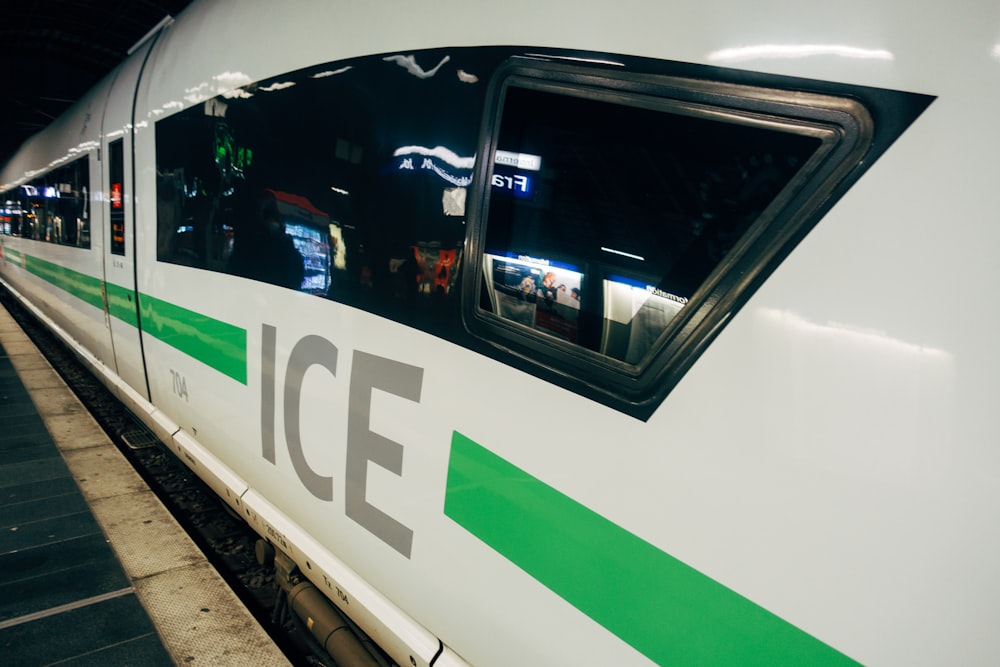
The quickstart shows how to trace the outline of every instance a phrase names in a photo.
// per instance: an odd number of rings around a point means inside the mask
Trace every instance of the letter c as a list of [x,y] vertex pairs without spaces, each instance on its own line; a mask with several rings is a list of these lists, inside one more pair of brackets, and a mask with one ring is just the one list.
[[291,352],[285,378],[284,409],[285,436],[292,464],[299,478],[310,493],[320,500],[333,501],[333,485],[332,476],[323,476],[315,472],[306,461],[302,447],[300,428],[300,406],[302,385],[306,371],[315,364],[326,368],[335,378],[338,350],[334,345],[320,336],[310,335],[300,339]]

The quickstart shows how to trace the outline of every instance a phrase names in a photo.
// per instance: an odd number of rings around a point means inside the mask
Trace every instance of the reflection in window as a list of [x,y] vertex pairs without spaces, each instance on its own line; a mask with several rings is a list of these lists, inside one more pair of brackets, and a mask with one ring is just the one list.
[[0,193],[0,234],[89,249],[91,241],[88,157],[84,157],[61,167],[18,187]]
[[604,282],[604,327],[601,337],[601,353],[634,364],[638,363],[646,352],[652,348],[660,334],[687,302],[687,298],[663,292],[655,286],[620,276],[607,276]]
[[528,327],[544,331],[574,343],[578,342],[580,301],[583,285],[583,276],[579,267],[527,256],[503,257],[487,254],[488,275],[492,276],[493,299],[501,316]]
[[386,317],[433,328],[453,328],[460,315],[456,287],[463,260],[467,191],[471,184],[485,87],[460,73],[477,71],[485,82],[509,51],[494,49],[415,52],[407,58],[434,76],[417,77],[393,60],[376,56],[323,65],[246,86],[240,96],[214,99],[156,122],[157,200],[157,259],[165,262],[232,274],[360,306]]
[[730,251],[795,176],[820,145],[820,139],[766,127],[761,123],[718,119],[707,114],[675,109],[639,96],[605,99],[582,93],[551,92],[541,85],[506,87],[493,161],[484,253],[485,299],[480,306],[511,322],[576,344],[634,366],[647,357],[673,320]]

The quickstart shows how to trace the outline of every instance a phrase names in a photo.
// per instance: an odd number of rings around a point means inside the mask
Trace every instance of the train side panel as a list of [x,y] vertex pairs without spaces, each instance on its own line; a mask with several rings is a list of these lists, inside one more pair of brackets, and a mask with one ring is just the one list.
[[108,93],[107,110],[102,120],[101,146],[105,159],[102,165],[101,177],[108,195],[104,204],[107,220],[108,242],[104,248],[105,288],[108,295],[111,331],[118,375],[140,398],[149,399],[140,333],[142,315],[140,298],[136,289],[136,247],[138,237],[135,213],[139,195],[135,187],[134,136],[141,128],[134,128],[133,110],[136,88],[145,66],[148,52],[157,39],[155,35],[150,40],[139,46],[117,72]]
[[[760,621],[820,652],[802,633],[862,662],[934,663],[949,653],[984,662],[994,651],[981,619],[995,617],[988,558],[976,557],[959,570],[939,566],[950,552],[995,554],[998,536],[986,527],[997,509],[978,467],[990,457],[955,460],[956,440],[983,454],[987,442],[961,419],[955,396],[993,395],[992,352],[981,368],[961,373],[950,350],[980,349],[960,318],[928,317],[926,297],[944,308],[945,279],[919,270],[942,254],[954,258],[933,214],[946,183],[966,207],[970,232],[984,220],[981,205],[954,176],[994,133],[987,121],[965,102],[975,91],[924,77],[925,56],[902,49],[889,60],[874,48],[864,66],[833,48],[797,58],[716,54],[721,45],[677,25],[667,57],[932,93],[941,98],[840,202],[741,311],[647,423],[634,419],[471,352],[347,306],[220,276],[185,277],[185,269],[160,266],[183,306],[246,331],[246,387],[185,364],[188,391],[229,395],[194,417],[250,413],[234,439],[199,425],[199,438],[287,516],[465,657],[476,663],[508,662],[527,652],[548,663],[575,659],[638,660],[649,636],[621,638],[620,622],[588,607],[591,597],[628,619],[644,601],[614,594],[655,584],[625,563],[605,581],[582,582],[568,591],[543,575],[525,576],[533,558],[564,560],[570,568],[594,545],[536,544],[527,556],[514,556],[475,532],[480,528],[447,503],[461,460],[513,474],[566,512],[546,520],[582,520],[599,535],[619,536],[616,526],[653,547],[655,558],[676,558],[733,613],[761,607],[781,620]],[[389,59],[398,43],[464,44],[490,23],[504,36],[483,41],[552,45],[513,10],[509,16],[454,30],[424,17],[414,19],[423,30],[398,30],[393,16],[380,23],[381,36],[364,47]],[[206,56],[203,75],[189,73],[185,89],[207,90],[195,103],[204,104],[227,83],[212,72],[238,73],[244,85],[313,63],[316,41],[305,31],[299,48],[282,49],[276,58]],[[367,430],[401,446],[403,464],[354,465],[369,450],[355,414],[367,415]],[[957,121],[968,131],[960,149],[941,153],[934,167],[918,157]],[[353,389],[371,363],[402,379],[370,393]],[[601,51],[654,54],[650,34],[639,32],[626,47],[611,34]],[[367,524],[347,510],[362,479],[363,500],[391,519]],[[842,26],[820,30],[832,42],[872,44],[872,25],[851,33]],[[150,90],[150,109],[161,109],[183,86],[166,80]],[[257,35],[249,25],[239,33],[246,42],[268,43],[279,25],[272,16]],[[564,45],[589,30],[566,12]],[[173,367],[158,371],[163,394],[175,393]],[[513,608],[519,616],[517,632],[495,632]],[[341,14],[316,24],[342,31],[351,17]],[[903,237],[909,249],[886,277],[885,257],[897,257]],[[203,286],[209,282],[228,295],[218,304]],[[340,39],[322,56],[336,67]],[[442,57],[413,61],[426,74]],[[961,599],[969,615],[944,613]],[[511,505],[528,520],[538,507]],[[553,626],[571,642],[550,642]],[[984,42],[983,75],[992,67]],[[922,183],[923,202],[907,183]],[[710,21],[693,9],[688,22]],[[759,35],[778,36],[758,22]],[[990,180],[988,166],[973,179]],[[655,623],[648,636],[668,632]]]
[[[816,8],[693,3],[628,2],[583,8],[578,4],[513,2],[475,9],[449,0],[424,13],[398,3],[346,7],[304,2],[293,12],[257,2],[197,3],[161,35],[137,91],[135,150],[138,294],[151,403],[181,430],[173,442],[195,442],[224,474],[247,519],[404,663],[429,664],[440,640],[472,664],[992,664],[1000,652],[993,628],[1000,617],[998,454],[993,402],[1000,393],[1000,353],[989,339],[1000,311],[979,293],[998,282],[992,250],[1000,240],[990,193],[1000,173],[992,150],[1000,141],[989,98],[997,69],[997,18],[979,6],[907,12],[893,3]],[[596,356],[576,350],[575,328],[548,316],[513,355],[512,322],[481,315],[491,297],[517,313],[539,308],[510,291],[505,300],[487,278],[539,261],[476,247],[495,205],[526,182],[536,157],[545,165],[556,155],[493,143],[511,108],[502,85],[688,117],[724,116],[742,129],[762,124],[811,137],[820,120],[788,124],[776,104],[734,117],[715,92],[751,99],[760,89],[789,91],[806,106],[822,95],[873,102],[872,124],[899,126],[864,174],[812,205],[819,219],[782,262],[725,317],[670,391],[644,413],[605,397],[609,389],[544,363],[577,355],[582,368]],[[4,236],[4,277],[61,323],[97,321],[97,307],[70,301],[9,257],[49,251],[41,242]],[[300,255],[325,258],[326,268],[288,279],[262,272],[296,233]],[[601,191],[625,187],[610,174],[628,166],[586,158],[580,164]],[[922,100],[904,122],[876,104],[882,98]],[[285,230],[278,238],[250,228],[266,214],[279,213]],[[75,337],[107,354],[109,338],[90,324]],[[240,258],[254,232],[271,241],[253,263]],[[538,77],[502,74],[511,62],[540,61]],[[661,104],[696,78],[697,103]],[[675,165],[664,150],[649,159],[649,173]],[[496,168],[496,148],[512,151],[513,172]],[[635,282],[607,278],[605,299]],[[456,277],[471,270],[487,279],[465,285]],[[528,105],[524,125],[547,110]],[[72,265],[69,249],[47,260]],[[94,259],[79,272],[101,276]]]

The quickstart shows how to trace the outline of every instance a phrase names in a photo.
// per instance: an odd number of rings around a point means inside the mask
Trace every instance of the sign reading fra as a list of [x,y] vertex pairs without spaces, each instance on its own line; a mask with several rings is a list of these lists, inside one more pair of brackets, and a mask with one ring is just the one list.
[[515,197],[526,198],[531,196],[533,188],[533,180],[527,176],[520,174],[508,175],[493,173],[491,180],[492,186],[496,189],[512,192]]
[[[408,559],[411,553],[413,534],[412,530],[366,500],[368,461],[372,462],[397,475],[402,476],[403,445],[369,430],[372,390],[377,389],[419,403],[424,369],[355,349],[353,354],[350,380],[346,447],[345,514]],[[338,349],[333,343],[318,335],[308,335],[298,341],[289,355],[281,399],[286,447],[295,473],[306,489],[319,500],[333,501],[334,479],[314,471],[304,456],[300,429],[302,388],[306,371],[317,365],[337,377]],[[276,466],[275,419],[278,401],[275,370],[277,329],[264,323],[262,333],[261,399],[261,430],[262,456]]]

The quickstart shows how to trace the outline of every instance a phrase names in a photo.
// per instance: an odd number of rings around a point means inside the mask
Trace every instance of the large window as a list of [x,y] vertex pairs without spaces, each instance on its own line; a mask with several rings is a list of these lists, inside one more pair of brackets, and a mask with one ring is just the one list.
[[653,351],[655,343],[712,272],[817,152],[822,140],[810,132],[790,132],[743,119],[738,122],[676,108],[649,97],[583,97],[588,93],[512,85],[506,89],[497,137],[484,251],[486,308],[508,320],[631,364],[638,364]]
[[24,184],[0,194],[0,233],[7,235],[84,248],[90,248],[90,207],[88,158],[84,157],[51,171]]
[[823,95],[788,96],[772,90],[665,77],[633,76],[562,64],[522,61],[497,74],[488,104],[495,110],[486,132],[485,159],[477,175],[485,183],[470,240],[466,319],[474,332],[516,362],[588,392],[628,404],[639,415],[669,388],[751,291],[815,219],[816,207],[871,145],[869,113],[857,102]]
[[647,417],[735,312],[830,206],[930,101],[920,96],[633,58],[550,53],[514,47],[446,49],[379,55],[326,64],[252,83],[174,113],[166,107],[156,124],[157,258],[162,262],[225,273],[339,301],[446,338],[637,417]]
[[457,289],[466,228],[465,202],[471,182],[486,82],[506,52],[495,49],[456,49],[370,57],[325,65],[257,82],[156,122],[158,221],[157,257],[161,261],[225,273],[361,306],[386,317],[444,331],[460,329]]

